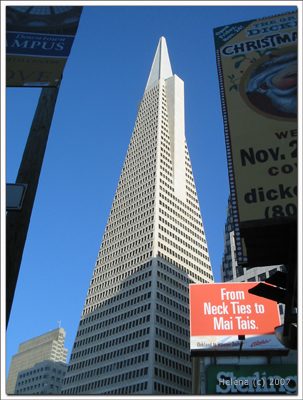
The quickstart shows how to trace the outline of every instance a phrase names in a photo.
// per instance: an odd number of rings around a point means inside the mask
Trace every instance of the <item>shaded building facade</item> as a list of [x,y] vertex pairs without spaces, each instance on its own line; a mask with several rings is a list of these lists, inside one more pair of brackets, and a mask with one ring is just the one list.
[[[258,266],[251,268],[247,268],[244,266],[238,265],[236,254],[236,248],[234,232],[234,224],[232,210],[231,199],[229,196],[228,202],[228,206],[226,207],[227,217],[223,234],[224,244],[224,253],[222,259],[222,263],[220,267],[221,277],[221,282],[263,282],[268,278],[278,271],[285,272],[287,271],[284,265]],[[279,304],[279,312],[282,325],[284,320],[285,305],[283,304]]]
[[54,394],[58,395],[61,393],[61,389],[64,377],[66,373],[67,367],[66,363],[52,361],[50,360],[47,360],[37,363],[32,367],[25,370],[19,372],[16,383],[15,390],[14,394],[27,395],[34,394],[38,395],[39,394]]

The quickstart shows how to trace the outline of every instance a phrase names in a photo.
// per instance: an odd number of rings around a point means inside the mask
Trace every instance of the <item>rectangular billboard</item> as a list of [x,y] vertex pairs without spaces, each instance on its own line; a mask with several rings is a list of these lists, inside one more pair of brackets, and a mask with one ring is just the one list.
[[293,395],[297,394],[297,365],[293,364],[259,365],[225,365],[220,365],[208,366],[207,371],[207,393],[221,395],[227,394],[232,395],[239,395],[243,394],[254,395]]
[[[255,283],[216,283],[212,284],[189,284],[190,311],[190,347],[191,351],[220,351],[247,350],[251,351],[262,350],[274,350],[285,349],[283,345],[279,342],[275,335],[274,328],[281,325],[277,304],[276,302],[250,294],[248,290],[255,286]],[[240,335],[243,340],[239,340]]]
[[72,47],[83,7],[65,6],[66,7],[54,6],[10,6],[6,8],[6,83],[7,87],[55,87],[59,85],[62,78],[63,71]]
[[[283,235],[284,229],[274,228],[297,221],[297,39],[297,13],[294,12],[271,17],[228,25],[214,29],[214,35],[223,118],[231,198],[235,223],[235,233],[238,264],[249,263],[243,243],[242,237],[249,252],[246,236],[253,232],[254,247],[252,256],[263,246],[275,256],[279,251],[284,238],[280,238],[279,244],[275,246],[274,236]],[[260,231],[254,229],[272,227],[261,239]],[[285,262],[279,258],[273,260],[272,265]],[[270,265],[267,258],[262,265]],[[262,248],[261,257],[265,253]]]

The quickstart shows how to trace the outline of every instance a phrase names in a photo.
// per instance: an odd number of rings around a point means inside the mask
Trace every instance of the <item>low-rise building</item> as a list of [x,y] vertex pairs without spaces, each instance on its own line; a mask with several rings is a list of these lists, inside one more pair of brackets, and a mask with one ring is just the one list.
[[30,369],[37,363],[47,360],[50,360],[56,362],[66,363],[67,357],[67,351],[64,347],[66,333],[63,328],[60,327],[56,329],[21,343],[19,346],[17,354],[13,356],[11,361],[6,386],[6,394],[14,394],[18,374],[22,371]]
[[44,361],[37,363],[32,367],[25,370],[19,372],[16,383],[14,394],[20,394],[24,395],[35,394],[60,394],[63,380],[65,376],[67,369],[67,364],[60,362],[56,362],[49,360],[44,360]]

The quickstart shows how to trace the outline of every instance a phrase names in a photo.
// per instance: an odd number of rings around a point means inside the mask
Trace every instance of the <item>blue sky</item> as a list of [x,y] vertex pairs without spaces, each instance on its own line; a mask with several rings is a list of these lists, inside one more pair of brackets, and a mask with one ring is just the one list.
[[[142,98],[160,36],[166,38],[173,73],[185,82],[185,130],[215,281],[220,283],[220,267],[224,250],[223,235],[229,191],[225,148],[213,34],[213,29],[225,25],[293,11],[299,2],[283,2],[262,2],[272,6],[260,6],[260,2],[248,2],[255,5],[224,6],[220,5],[206,6],[206,2],[195,2],[195,6],[84,6],[75,42],[65,68],[54,115],[25,247],[8,328],[2,346],[6,347],[6,361],[7,375],[12,356],[17,353],[19,344],[27,340],[57,328],[59,320],[66,333],[65,346],[68,350],[68,361],[100,245],[135,122],[138,101]],[[2,182],[5,177],[3,170],[3,156],[6,157],[6,183],[15,181],[41,89],[37,88],[7,88],[6,93],[6,123],[1,125]],[[2,301],[2,332],[5,332],[5,309]],[[2,279],[2,300],[5,287]],[[2,202],[2,217],[6,209]],[[1,4],[2,19],[5,13]],[[271,4],[285,5],[280,8]],[[1,273],[5,278],[3,267]]]

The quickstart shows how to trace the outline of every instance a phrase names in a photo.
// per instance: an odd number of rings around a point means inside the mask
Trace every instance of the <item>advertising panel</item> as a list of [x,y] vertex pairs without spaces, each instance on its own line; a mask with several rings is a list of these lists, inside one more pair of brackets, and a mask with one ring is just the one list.
[[[243,237],[248,251],[248,246],[245,240],[246,233],[250,228],[263,227],[273,227],[297,220],[297,13],[289,13],[272,17],[219,27],[214,30],[216,53],[225,135],[229,179],[234,218],[238,264],[244,264],[248,261],[243,244]],[[254,240],[257,240],[258,232],[254,230]],[[276,229],[266,235],[277,234]],[[275,260],[272,264],[283,262]],[[258,249],[257,241],[254,249]],[[267,247],[274,246],[272,242]]]
[[[285,349],[275,336],[274,328],[280,325],[280,320],[277,303],[273,301],[250,294],[248,290],[255,286],[255,283],[216,283],[212,284],[189,284],[190,308],[190,350],[211,351],[217,350],[222,351],[240,350],[238,349],[253,351],[275,349]],[[238,339],[240,335],[244,340]]]
[[237,395],[246,394],[255,395],[269,394],[276,395],[297,394],[297,366],[293,364],[288,364],[270,365],[221,365],[209,366],[207,369],[207,394],[224,394]]
[[82,10],[82,7],[64,6],[66,7],[54,6],[11,6],[6,8],[6,21],[7,25],[6,36],[6,83],[7,87],[54,87],[58,86],[62,78],[63,71],[71,49],[78,26]]

